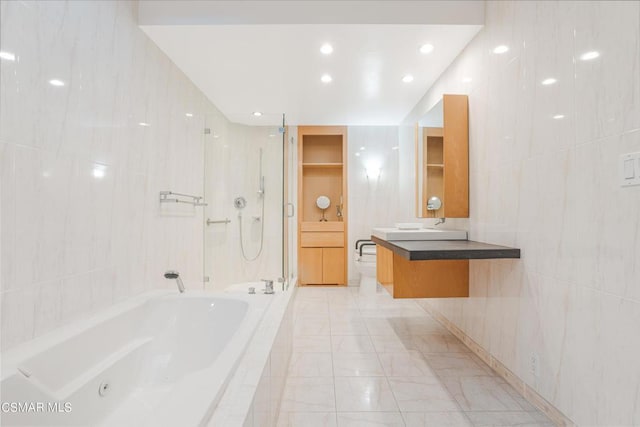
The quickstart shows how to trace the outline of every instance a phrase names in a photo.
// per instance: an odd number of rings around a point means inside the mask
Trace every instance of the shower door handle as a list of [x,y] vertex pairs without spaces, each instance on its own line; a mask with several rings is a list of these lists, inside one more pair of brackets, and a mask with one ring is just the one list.
[[[287,217],[291,218],[294,217],[295,213],[295,205],[292,203],[288,203],[286,204],[287,208]],[[291,209],[290,214],[289,211],[289,206]]]

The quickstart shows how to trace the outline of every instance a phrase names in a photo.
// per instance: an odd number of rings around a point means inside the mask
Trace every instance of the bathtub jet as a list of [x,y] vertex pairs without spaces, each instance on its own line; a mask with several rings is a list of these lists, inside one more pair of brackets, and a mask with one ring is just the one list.
[[176,281],[177,286],[180,293],[184,293],[185,292],[185,288],[181,279],[178,272],[177,271],[169,270],[164,273],[164,277],[167,279],[175,279]]

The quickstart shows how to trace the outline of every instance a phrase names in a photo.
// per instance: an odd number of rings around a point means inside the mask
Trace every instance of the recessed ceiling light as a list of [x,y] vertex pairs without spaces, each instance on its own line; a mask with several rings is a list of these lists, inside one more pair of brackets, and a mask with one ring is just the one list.
[[65,84],[63,81],[56,79],[52,79],[48,81],[50,82],[49,83],[54,86],[59,87],[65,86]]
[[252,116],[258,117],[262,116],[262,112],[256,111],[252,113],[254,115]]
[[323,74],[321,77],[321,81],[324,83],[330,83],[332,81],[332,77],[328,74]]
[[360,156],[360,154],[361,153],[357,152],[356,151],[355,156]]
[[600,55],[600,53],[596,51],[588,51],[590,52],[583,53],[580,57],[581,60],[586,61],[594,59],[599,57]]
[[362,151],[364,151],[366,148],[367,147],[361,146],[360,149]]
[[149,123],[143,122],[142,122],[137,123],[141,126],[145,127],[149,127],[150,125]]
[[331,44],[327,43],[326,43],[321,46],[320,50],[322,54],[327,55],[331,54],[333,52],[333,48]]
[[399,148],[399,146],[394,146],[393,145],[392,150],[398,150]]
[[273,134],[269,134],[269,137],[274,137],[277,135]]
[[15,61],[15,54],[5,51],[0,51],[0,59],[2,59],[10,61]]
[[466,77],[462,79],[462,82],[465,83],[470,83],[472,80],[472,78],[468,77]]
[[506,53],[509,49],[509,47],[505,45],[499,45],[493,49],[493,53],[497,54],[501,54]]
[[414,79],[414,77],[412,75],[408,74],[402,78],[402,81],[405,83],[409,83],[413,81]]
[[191,113],[185,113],[185,116],[188,117],[193,117],[193,114]]
[[556,114],[558,115],[554,115],[553,118],[553,119],[560,120],[558,119],[563,119],[565,116],[561,114]]
[[557,82],[558,81],[554,78],[547,78],[540,83],[543,85],[551,85]]
[[219,135],[215,134],[214,133],[213,138],[218,139],[219,137]]
[[427,44],[429,43],[425,44],[420,47],[420,53],[425,54],[431,53],[434,49],[434,46],[431,44]]

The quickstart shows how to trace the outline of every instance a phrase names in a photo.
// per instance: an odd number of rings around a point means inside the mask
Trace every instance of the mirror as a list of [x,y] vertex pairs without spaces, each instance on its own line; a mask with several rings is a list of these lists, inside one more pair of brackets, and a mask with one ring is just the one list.
[[444,95],[416,124],[415,144],[416,162],[416,216],[423,218],[459,218],[468,217],[468,99],[466,95]]
[[441,199],[436,196],[430,197],[427,203],[427,210],[431,211],[435,211],[439,210],[442,206],[442,204]]
[[319,221],[326,222],[327,220],[325,217],[325,213],[326,209],[330,207],[330,201],[329,197],[325,196],[319,196],[316,201],[316,206],[322,210],[322,217]]

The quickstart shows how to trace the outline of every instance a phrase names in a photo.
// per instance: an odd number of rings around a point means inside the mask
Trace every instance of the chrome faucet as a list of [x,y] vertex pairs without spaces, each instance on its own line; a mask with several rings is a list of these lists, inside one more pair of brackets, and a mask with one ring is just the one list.
[[264,294],[274,294],[273,280],[263,279],[261,279],[265,284]]
[[164,277],[167,279],[175,279],[177,284],[178,289],[180,293],[184,293],[185,292],[185,288],[181,279],[178,272],[176,271],[170,270],[165,272]]
[[440,224],[446,223],[445,222],[446,218],[439,218],[437,222],[434,225],[434,227]]

